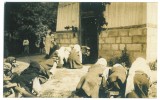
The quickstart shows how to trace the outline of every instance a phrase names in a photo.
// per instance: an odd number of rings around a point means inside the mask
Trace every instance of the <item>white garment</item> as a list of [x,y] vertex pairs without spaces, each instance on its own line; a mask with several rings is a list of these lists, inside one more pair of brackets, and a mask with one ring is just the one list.
[[54,62],[52,68],[51,67],[50,72],[53,74],[51,75],[55,75],[57,66],[57,64],[58,63]]
[[151,76],[151,71],[149,66],[144,58],[139,57],[139,58],[136,59],[132,64],[131,68],[129,70],[129,74],[127,80],[126,87],[125,96],[133,90],[134,90],[134,76],[136,71],[141,71],[148,75],[149,79]]
[[41,85],[38,77],[36,77],[33,81],[33,90],[38,94],[36,95],[40,95],[42,90],[42,86]]
[[76,44],[75,44],[73,48],[73,49],[77,50],[75,51],[79,53],[79,57],[81,64],[82,62],[82,53],[80,45]]
[[68,60],[68,58],[71,51],[71,47],[60,47],[60,49],[55,51],[58,53],[58,57],[60,58],[59,61],[60,59],[60,64],[62,64],[63,66],[64,62],[63,60],[64,58],[67,62]]
[[25,39],[27,40],[23,40],[23,46],[29,45],[29,40]]
[[46,35],[45,44],[45,48],[46,54],[50,55],[49,54],[51,45],[51,38],[49,34]]

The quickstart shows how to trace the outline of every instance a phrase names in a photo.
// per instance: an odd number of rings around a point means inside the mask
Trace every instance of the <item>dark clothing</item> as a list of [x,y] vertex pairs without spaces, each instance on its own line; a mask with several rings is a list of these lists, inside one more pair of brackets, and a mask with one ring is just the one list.
[[75,51],[77,50],[74,49],[73,50],[72,49],[68,59],[69,63],[69,67],[72,69],[77,69],[82,68],[82,64],[80,60],[79,53]]
[[32,88],[32,81],[34,78],[39,76],[40,75],[47,77],[48,77],[47,74],[46,74],[44,69],[42,69],[38,63],[34,61],[31,61],[31,62],[28,68],[23,71],[20,75],[16,74],[13,76],[12,81],[13,82],[19,83],[22,87],[23,87],[29,92],[31,92]]
[[109,77],[108,78],[109,85],[108,86],[110,89],[111,87],[113,91],[119,91],[120,92],[120,96],[124,97],[125,93],[126,77],[127,79],[126,69],[123,67],[114,67],[111,69],[111,73]]
[[54,45],[53,48],[50,48],[49,57],[50,58],[52,58],[54,56],[54,52],[60,48],[59,45]]
[[6,61],[4,62],[10,63],[12,66],[12,62],[13,64],[15,60],[16,62],[16,58],[14,57],[7,57]]
[[89,69],[87,74],[81,78],[81,79],[76,88],[78,94],[80,94],[80,91],[84,91],[85,95],[89,97],[96,98],[100,97],[99,96],[99,90],[101,85],[102,77],[99,76],[103,73],[103,72],[105,69],[105,67],[101,65],[97,64],[94,65]]
[[43,42],[43,37],[40,42],[40,48],[44,48],[45,46]]
[[140,75],[140,73],[136,73],[134,77],[134,88],[136,89],[131,92],[127,94],[127,98],[148,98],[148,94],[149,84],[149,80],[146,74],[145,73],[141,73]]

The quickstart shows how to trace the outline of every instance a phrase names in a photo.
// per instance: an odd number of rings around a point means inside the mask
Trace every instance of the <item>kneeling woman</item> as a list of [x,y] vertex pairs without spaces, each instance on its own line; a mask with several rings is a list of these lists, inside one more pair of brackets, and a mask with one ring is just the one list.
[[108,66],[107,68],[106,65],[107,67],[107,62],[104,58],[100,58],[96,63],[97,64],[95,64],[88,69],[88,73],[80,79],[80,81],[77,86],[76,88],[76,92],[78,96],[87,97],[98,98],[99,96],[99,90],[101,85],[102,79],[101,75],[106,77],[104,78],[107,79],[108,75],[107,77],[109,70]]
[[148,91],[150,84],[150,79],[151,73],[150,75],[151,71],[150,68],[147,64],[145,59],[143,58],[137,58],[133,63],[129,71],[129,75],[127,79],[126,90],[125,94],[127,98],[148,98]]
[[69,67],[72,69],[75,69],[82,68],[82,56],[81,47],[77,44],[75,45],[74,45],[73,49],[71,51],[68,59],[69,63]]

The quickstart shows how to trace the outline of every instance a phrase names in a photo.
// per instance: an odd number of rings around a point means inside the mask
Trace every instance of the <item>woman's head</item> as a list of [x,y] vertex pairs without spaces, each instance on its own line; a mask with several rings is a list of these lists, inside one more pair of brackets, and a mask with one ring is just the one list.
[[77,45],[74,45],[73,49],[77,50],[75,51],[77,52],[81,51],[81,49],[80,45],[76,44]]
[[107,66],[107,62],[106,59],[102,58],[98,59],[99,60],[95,63],[97,64],[104,65],[102,66]]

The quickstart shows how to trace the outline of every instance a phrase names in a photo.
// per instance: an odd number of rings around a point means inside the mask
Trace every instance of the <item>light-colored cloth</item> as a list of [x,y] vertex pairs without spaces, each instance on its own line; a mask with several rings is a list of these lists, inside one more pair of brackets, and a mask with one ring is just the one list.
[[105,60],[104,62],[104,58],[103,60],[102,58],[98,60],[96,64],[95,64],[91,67],[89,69],[87,74],[81,78],[81,79],[76,88],[77,90],[77,91],[81,89],[85,91],[84,92],[88,95],[87,96],[94,98],[98,98],[99,96],[99,89],[101,85],[102,79],[103,78],[99,76],[102,75],[106,76],[107,79],[108,76],[109,68],[106,67],[106,63],[107,64]]
[[48,33],[46,36],[45,43],[45,48],[46,54],[50,55],[49,54],[51,45],[51,37]]
[[[146,74],[147,74],[148,78],[152,77],[151,76],[151,71],[149,66],[144,58],[139,57],[139,58],[136,59],[132,64],[130,69],[129,70],[129,74],[128,75],[126,87],[125,96],[133,90],[134,90],[134,80],[135,72],[137,71],[141,71]],[[150,81],[152,81],[151,79]]]
[[109,77],[110,81],[113,82],[117,81],[118,78],[122,83],[123,85],[125,83],[127,74],[126,72],[127,70],[120,64],[117,64],[113,65],[113,66],[111,70],[112,73]]
[[59,58],[59,62],[62,66],[64,63],[63,59],[65,59],[66,63],[68,60],[68,58],[71,51],[71,47],[60,47],[60,49],[55,51],[57,52]]
[[29,45],[29,41],[30,40],[26,39],[24,40],[23,41],[23,46],[25,46]]
[[79,57],[81,64],[82,62],[82,53],[80,45],[76,44],[75,44],[73,48],[73,49],[77,50],[75,51],[79,53]]

